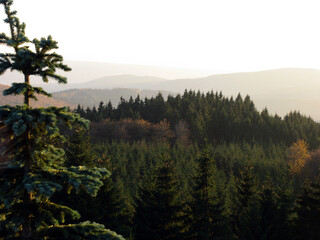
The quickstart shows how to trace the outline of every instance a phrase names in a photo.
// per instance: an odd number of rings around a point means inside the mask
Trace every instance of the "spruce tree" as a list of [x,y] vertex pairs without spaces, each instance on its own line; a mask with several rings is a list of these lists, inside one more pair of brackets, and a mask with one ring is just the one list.
[[229,233],[227,219],[224,214],[224,210],[223,207],[224,203],[223,199],[219,199],[217,195],[215,190],[214,173],[214,162],[207,151],[205,150],[198,159],[197,162],[197,169],[195,179],[195,185],[192,192],[192,200],[190,204],[192,222],[190,234],[191,239],[207,240],[212,239],[226,239]]
[[270,182],[272,181],[268,178],[260,187],[256,182],[253,172],[253,167],[245,166],[244,170],[240,172],[240,176],[237,180],[237,188],[238,192],[237,195],[238,201],[235,202],[235,207],[232,216],[233,217],[234,231],[236,239],[261,240],[268,239],[272,240],[291,239],[292,237],[290,233],[293,204],[293,200],[289,189],[278,189]]
[[[59,201],[64,205],[71,206],[76,209],[78,209],[81,216],[80,220],[87,220],[100,223],[112,229],[127,238],[132,234],[132,221],[134,210],[128,199],[128,194],[124,193],[122,188],[116,185],[114,181],[110,178],[103,179],[103,185],[100,189],[96,197],[92,198],[87,192],[81,190],[78,193],[72,189],[69,194],[66,189],[54,195],[53,199]],[[86,131],[82,131],[78,129],[69,135],[66,152],[66,159],[65,166],[86,166],[87,168],[91,168],[100,164],[101,166],[101,162],[97,161],[97,155],[90,142],[90,139]]]
[[172,161],[166,158],[156,174],[154,184],[152,183],[146,184],[144,188],[141,189],[140,198],[137,203],[135,222],[137,228],[136,231],[136,239],[143,240],[178,240],[183,239],[183,233],[185,230],[184,221],[185,217],[184,210],[184,205],[179,198],[176,188],[176,181],[174,177]]
[[90,138],[88,135],[88,131],[78,129],[72,133],[69,134],[65,152],[66,158],[65,166],[82,166],[91,167],[97,164],[96,163],[95,161],[97,157],[94,152],[92,146],[90,142]]
[[257,224],[260,221],[259,216],[258,195],[256,187],[255,178],[253,175],[253,166],[245,166],[244,170],[240,172],[240,176],[236,179],[237,196],[237,200],[235,204],[231,218],[232,218],[233,229],[236,239],[256,239],[256,232],[260,232],[257,228]]
[[40,76],[44,82],[48,82],[49,78],[56,80],[60,83],[66,83],[66,78],[57,74],[55,70],[71,71],[69,67],[63,63],[63,57],[52,51],[58,48],[57,43],[51,37],[29,40],[25,34],[25,24],[20,22],[15,11],[11,10],[13,0],[0,0],[0,5],[4,6],[6,17],[4,21],[8,24],[10,31],[9,37],[4,33],[0,33],[0,44],[13,50],[9,53],[0,53],[0,75],[7,70],[20,72],[24,77],[24,83],[13,83],[10,88],[4,91],[4,95],[24,95],[24,104],[20,106],[0,106],[0,123],[7,148],[2,153],[9,156],[9,161],[1,168],[0,185],[0,235],[2,239],[124,239],[100,225],[96,223],[85,222],[77,224],[67,224],[66,219],[80,219],[79,213],[71,208],[52,201],[51,197],[57,192],[64,188],[78,190],[82,189],[94,197],[102,185],[102,179],[108,176],[108,170],[101,168],[94,168],[90,169],[80,166],[64,167],[64,151],[54,144],[65,140],[61,134],[57,124],[62,121],[69,126],[78,125],[84,128],[88,127],[88,122],[76,114],[72,114],[65,108],[52,107],[48,108],[31,108],[29,99],[36,99],[36,94],[51,96],[41,88],[33,87],[30,83],[30,76]]
[[134,208],[130,202],[128,194],[125,194],[122,187],[115,186],[115,182],[110,178],[104,179],[104,184],[101,188],[96,198],[92,198],[88,203],[95,207],[95,211],[91,211],[90,208],[86,210],[91,215],[87,214],[89,220],[101,223],[109,227],[126,238],[131,239],[132,231],[132,224],[134,212]]
[[291,220],[293,209],[293,200],[290,191],[287,189],[276,189],[269,179],[262,185],[262,187],[260,194],[259,203],[259,210],[260,216],[256,222],[256,229],[261,230],[256,235],[256,239],[281,240],[292,239],[293,237],[291,234]]
[[157,220],[158,222],[158,212],[155,211],[155,207],[157,206],[157,200],[154,194],[155,192],[155,177],[150,175],[145,177],[139,190],[139,197],[136,201],[136,212],[134,217],[135,233],[135,238],[143,240],[151,239],[149,240],[156,239],[160,239],[158,235]]
[[320,213],[320,178],[319,176],[313,181],[307,180],[302,190],[303,190],[301,195],[298,200],[299,206],[298,210],[297,229],[297,233],[298,239],[302,239],[311,240],[320,239],[320,217],[319,219]]

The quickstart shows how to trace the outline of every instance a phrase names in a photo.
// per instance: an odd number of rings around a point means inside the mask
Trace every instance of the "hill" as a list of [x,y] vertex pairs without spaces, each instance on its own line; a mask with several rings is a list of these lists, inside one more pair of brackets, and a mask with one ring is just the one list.
[[55,92],[68,90],[73,89],[90,89],[123,88],[146,89],[152,89],[152,87],[162,83],[168,81],[167,79],[157,77],[147,76],[122,75],[121,75],[117,75],[113,76],[108,76],[92,80],[87,82],[81,83],[71,83],[66,85],[56,84],[40,84],[40,86],[45,89],[49,92]]
[[[186,78],[203,76],[207,76],[212,73],[212,71],[206,70],[188,69],[168,67],[154,66],[149,66],[129,64],[108,63],[100,62],[76,61],[66,61],[66,64],[72,68],[71,72],[64,73],[62,74],[68,78],[68,84],[64,86],[69,88],[69,84],[89,82],[90,80],[102,78],[106,76],[128,75],[143,76],[155,76],[160,78],[171,79]],[[12,82],[16,82],[18,78],[21,79],[21,75],[17,72],[7,72],[1,76],[1,82],[4,84],[8,84]],[[32,81],[41,84],[42,82],[40,78],[34,77],[33,76]],[[50,81],[51,84],[54,81]]]
[[297,110],[320,121],[320,113],[319,109],[320,105],[320,71],[313,69],[277,69],[272,70],[257,72],[241,73],[214,75],[203,78],[173,80],[158,84],[155,88],[166,90],[170,89],[172,91],[181,92],[185,89],[190,89],[204,91],[221,91],[228,96],[236,96],[239,92],[243,95],[248,94],[254,101],[257,107],[261,110],[266,107],[273,113],[283,115],[293,110]]
[[[244,97],[247,93],[254,101],[256,106],[260,111],[266,106],[270,113],[276,113],[282,116],[288,112],[296,110],[319,121],[320,119],[320,84],[320,70],[308,69],[288,68],[255,72],[224,74],[212,75],[200,78],[185,78],[173,80],[169,80],[161,77],[141,76],[127,74],[107,76],[89,81],[81,83],[74,83],[66,85],[50,84],[42,85],[48,92],[63,91],[70,89],[88,89],[86,90],[81,90],[81,96],[75,91],[56,93],[55,96],[59,99],[65,101],[71,101],[71,104],[81,104],[85,106],[90,106],[97,105],[101,100],[105,102],[111,100],[115,105],[120,101],[121,94],[125,94],[124,98],[128,98],[131,95],[136,96],[138,91],[142,91],[136,89],[144,89],[151,90],[155,92],[162,91],[169,91],[172,93],[181,93],[186,89],[205,91],[222,91],[225,96],[235,96],[240,92]],[[92,73],[93,69],[102,68],[107,65],[99,65],[92,69],[86,68],[81,69],[81,63],[74,69],[80,72],[75,72],[75,76],[83,72],[84,76],[98,76]],[[94,93],[90,89],[111,89],[117,88],[118,93],[107,91],[103,93],[99,90]],[[110,70],[112,73],[119,72],[122,68],[115,66],[115,69]],[[142,73],[142,67],[137,73]],[[74,96],[65,96],[72,93]],[[121,90],[118,88],[126,88],[126,90]],[[90,72],[85,75],[84,71]],[[107,93],[111,97],[106,97]]]
[[202,78],[195,78],[181,79],[163,82],[156,85],[156,87],[164,90],[169,89],[172,91],[181,92],[185,89],[202,90],[200,91],[221,90],[227,94],[234,95],[240,92],[243,94],[258,95],[273,92],[277,94],[285,94],[287,95],[303,88],[303,91],[307,89],[309,90],[320,87],[320,71],[313,69],[303,69],[289,68],[287,69],[283,69],[269,70],[257,72],[237,73],[213,75]]
[[[44,107],[53,106],[62,107],[67,106],[74,107],[73,105],[58,99],[56,99],[40,95],[41,96],[37,96],[38,100],[38,101],[31,100],[31,106],[34,107]],[[4,90],[9,88],[9,86],[0,84],[0,93],[1,91],[0,98],[0,105],[18,105],[23,103],[23,96],[3,96],[3,92]]]
[[[117,88],[115,89],[74,89],[53,93],[53,98],[61,100],[67,102],[73,105],[79,104],[86,107],[98,106],[101,101],[105,103],[112,102],[113,106],[117,106],[120,101],[121,96],[124,99],[128,100],[131,95],[134,99],[139,95],[141,99],[155,97],[160,91],[147,90],[143,90],[122,88]],[[165,91],[161,91],[161,93],[165,99],[170,94],[175,95],[173,92]]]
[[[225,96],[237,96],[238,92],[244,95],[248,94],[254,101],[256,106],[260,111],[266,106],[270,113],[276,113],[282,116],[288,112],[296,110],[302,113],[310,116],[319,121],[320,119],[320,93],[320,71],[313,69],[304,69],[290,68],[288,69],[279,69],[256,72],[225,74],[213,75],[201,78],[191,78],[172,80],[166,80],[162,78],[134,76],[130,75],[110,76],[77,85],[78,88],[84,87],[89,88],[104,88],[121,87],[162,91],[167,91],[181,93],[186,89],[205,91],[222,91]],[[96,101],[92,101],[88,102],[83,99],[82,103],[87,106]],[[121,96],[117,99],[113,98],[112,102],[118,102]],[[66,98],[61,98],[56,95],[59,99],[66,100]]]

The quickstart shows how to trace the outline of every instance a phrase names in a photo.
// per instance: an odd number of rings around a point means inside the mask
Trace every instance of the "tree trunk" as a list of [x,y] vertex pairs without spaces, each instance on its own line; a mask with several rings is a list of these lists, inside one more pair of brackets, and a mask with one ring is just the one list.
[[[29,108],[30,106],[30,99],[29,94],[30,96],[28,89],[25,93],[24,98],[24,104],[26,104]],[[30,83],[30,75],[24,75],[25,77],[25,83],[29,85]]]
[[[30,146],[30,142],[31,136],[29,127],[27,125],[27,128],[25,138],[26,143],[25,156],[25,163],[24,170],[25,174],[28,174],[32,169],[32,163]],[[32,214],[30,213],[25,217],[25,221],[23,227],[22,233],[22,237],[26,239],[31,238],[32,234],[32,226],[31,228]],[[24,196],[24,200],[27,208],[30,209],[32,208],[30,206],[32,202],[32,194],[30,193],[25,192]],[[29,109],[30,105],[30,95],[28,89],[25,93],[24,100],[24,104],[26,104]],[[25,75],[25,83],[30,84],[30,77],[29,75]]]

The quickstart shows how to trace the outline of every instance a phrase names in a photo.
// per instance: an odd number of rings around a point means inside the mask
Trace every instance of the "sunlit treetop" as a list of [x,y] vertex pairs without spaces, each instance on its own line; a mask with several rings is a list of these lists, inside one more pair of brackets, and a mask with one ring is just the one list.
[[5,92],[6,95],[29,95],[29,97],[34,98],[34,92],[48,96],[50,95],[40,88],[34,88],[30,86],[30,76],[40,76],[44,82],[48,82],[50,78],[55,80],[59,83],[67,83],[67,78],[55,73],[59,69],[65,71],[69,71],[72,69],[63,63],[63,57],[52,50],[54,50],[58,48],[57,42],[53,40],[51,36],[45,38],[29,40],[25,35],[25,31],[26,25],[19,20],[16,16],[17,12],[10,9],[14,1],[10,0],[0,0],[0,4],[3,4],[5,8],[6,18],[4,22],[8,24],[10,28],[10,34],[9,36],[4,33],[0,33],[0,44],[14,49],[14,53],[0,53],[0,76],[8,70],[21,72],[24,76],[24,80],[25,84],[15,85]]

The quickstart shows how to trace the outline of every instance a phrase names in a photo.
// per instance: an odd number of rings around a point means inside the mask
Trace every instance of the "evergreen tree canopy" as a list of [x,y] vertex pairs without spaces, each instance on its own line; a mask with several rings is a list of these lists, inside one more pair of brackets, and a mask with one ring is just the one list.
[[136,239],[147,240],[170,240],[183,239],[183,233],[185,229],[183,222],[185,218],[184,209],[184,205],[179,198],[179,195],[176,190],[176,181],[173,174],[173,164],[169,159],[165,159],[162,165],[158,170],[156,175],[154,184],[149,182],[141,189],[140,198],[137,204],[135,221],[137,226],[136,235]]
[[228,234],[232,231],[228,228],[227,219],[224,214],[223,210],[223,199],[219,199],[215,191],[214,172],[214,163],[213,159],[209,155],[206,149],[197,160],[197,172],[195,178],[195,185],[192,192],[192,200],[190,204],[192,220],[191,235],[192,239],[206,240],[213,239],[226,239]]
[[320,178],[319,176],[313,181],[307,180],[303,188],[303,191],[298,201],[299,205],[298,212],[298,221],[297,219],[298,232],[297,230],[298,239],[303,239],[312,240],[320,238],[320,221],[319,217],[320,211]]
[[223,96],[221,92],[213,92],[201,93],[190,90],[185,91],[183,95],[169,96],[166,100],[160,95],[142,100],[138,97],[134,100],[126,100],[121,97],[119,105],[115,108],[109,105],[105,106],[103,104],[99,106],[100,112],[89,108],[85,111],[79,107],[77,111],[81,116],[91,120],[99,122],[106,119],[119,121],[125,119],[142,119],[151,123],[158,123],[166,121],[175,132],[177,140],[179,136],[177,125],[184,121],[186,130],[192,138],[192,142],[200,144],[204,143],[203,139],[208,139],[208,143],[216,144],[244,142],[252,144],[260,144],[264,145],[275,144],[282,144],[289,146],[294,142],[301,139],[307,142],[311,150],[316,149],[320,144],[320,124],[298,112],[291,112],[282,118],[277,115],[272,115],[268,113],[267,108],[260,112],[258,111],[249,96],[243,97],[239,94],[236,98]]

